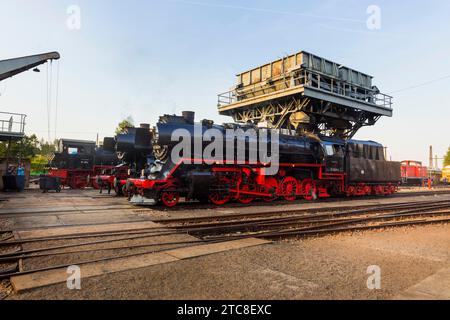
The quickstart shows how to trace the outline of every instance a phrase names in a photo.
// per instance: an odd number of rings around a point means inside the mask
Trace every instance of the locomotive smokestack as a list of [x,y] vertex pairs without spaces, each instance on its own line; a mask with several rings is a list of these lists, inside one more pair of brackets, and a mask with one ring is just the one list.
[[183,111],[182,114],[182,116],[187,123],[193,124],[195,120],[195,112],[189,111]]

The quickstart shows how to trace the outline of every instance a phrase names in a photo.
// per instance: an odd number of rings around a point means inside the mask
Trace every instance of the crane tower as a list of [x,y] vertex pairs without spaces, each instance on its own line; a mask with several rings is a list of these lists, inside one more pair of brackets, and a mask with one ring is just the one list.
[[383,116],[393,116],[392,97],[381,93],[377,87],[372,84],[373,77],[342,65],[307,52],[302,51],[241,73],[237,75],[237,84],[229,91],[218,95],[218,109],[220,114],[233,117],[234,121],[244,123],[251,123],[264,127],[287,130],[291,132],[298,132],[305,131],[316,134],[351,139],[361,127],[374,125]]
[[[49,61],[60,59],[60,54],[57,52],[50,52],[41,54],[9,59],[0,61],[0,81],[1,81],[36,67]],[[0,141],[6,141],[19,140],[24,137],[25,120],[26,116],[25,114],[15,113],[0,112]]]

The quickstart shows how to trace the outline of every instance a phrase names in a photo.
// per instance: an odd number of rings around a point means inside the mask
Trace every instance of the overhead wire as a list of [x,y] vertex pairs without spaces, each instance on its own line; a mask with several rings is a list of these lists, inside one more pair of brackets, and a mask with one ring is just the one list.
[[60,67],[60,63],[61,62],[57,61],[57,67],[56,84],[56,88],[55,107],[55,115],[54,134],[54,138],[56,141],[57,137],[57,129],[58,115],[58,111],[59,93],[59,83]]
[[47,64],[47,134],[48,141],[49,143],[51,139],[50,135],[51,129],[51,98],[52,78],[52,61],[49,61],[51,62]]
[[389,94],[393,94],[405,91],[422,87],[437,82],[448,79],[450,78],[450,75],[447,75],[445,76],[427,81],[416,85],[414,85],[396,90],[388,93]]
[[47,121],[47,135],[49,130],[48,126],[49,108],[49,66],[50,65],[46,64],[46,103]]
[[[47,120],[47,130],[46,128],[47,137],[49,144],[51,141],[51,131],[52,113],[53,107],[55,112],[54,117],[54,138],[57,139],[57,131],[58,113],[59,101],[60,79],[60,64],[58,60],[56,67],[56,84],[53,83],[54,81],[53,61],[51,60],[47,63],[46,96]],[[55,86],[55,93],[53,90],[53,86]],[[52,97],[54,93],[55,97]],[[54,106],[52,105],[54,101]]]

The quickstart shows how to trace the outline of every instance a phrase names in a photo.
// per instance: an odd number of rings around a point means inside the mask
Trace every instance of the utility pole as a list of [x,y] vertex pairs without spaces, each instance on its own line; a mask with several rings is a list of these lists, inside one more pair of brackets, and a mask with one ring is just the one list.
[[439,160],[443,160],[446,158],[442,157],[438,157],[438,155],[435,155],[435,168],[438,169],[439,169]]

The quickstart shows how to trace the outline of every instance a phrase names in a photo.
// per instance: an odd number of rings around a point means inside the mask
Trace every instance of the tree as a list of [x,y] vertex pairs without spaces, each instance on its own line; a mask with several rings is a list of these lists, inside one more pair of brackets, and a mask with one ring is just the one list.
[[39,143],[39,149],[40,147],[39,154],[45,157],[50,157],[56,150],[57,141],[56,139],[53,143],[47,142],[45,142],[42,138]]
[[116,127],[115,133],[118,134],[124,133],[126,128],[134,127],[134,122],[132,117],[130,116],[127,117],[127,118],[123,120],[119,123],[117,129]]
[[42,138],[39,142],[39,150],[38,154],[31,158],[31,175],[36,176],[41,174],[45,174],[47,172],[46,168],[52,156],[56,152],[57,148],[56,147],[58,142],[56,139],[53,143],[44,141]]
[[444,167],[446,166],[450,166],[450,146],[444,158]]
[[39,146],[39,142],[37,136],[33,134],[33,135],[29,136],[25,136],[22,140],[18,141],[12,141],[9,147],[9,153],[8,150],[8,142],[0,142],[0,157],[4,158],[8,156],[9,159],[20,159],[18,158],[30,159],[39,153],[40,149]]

